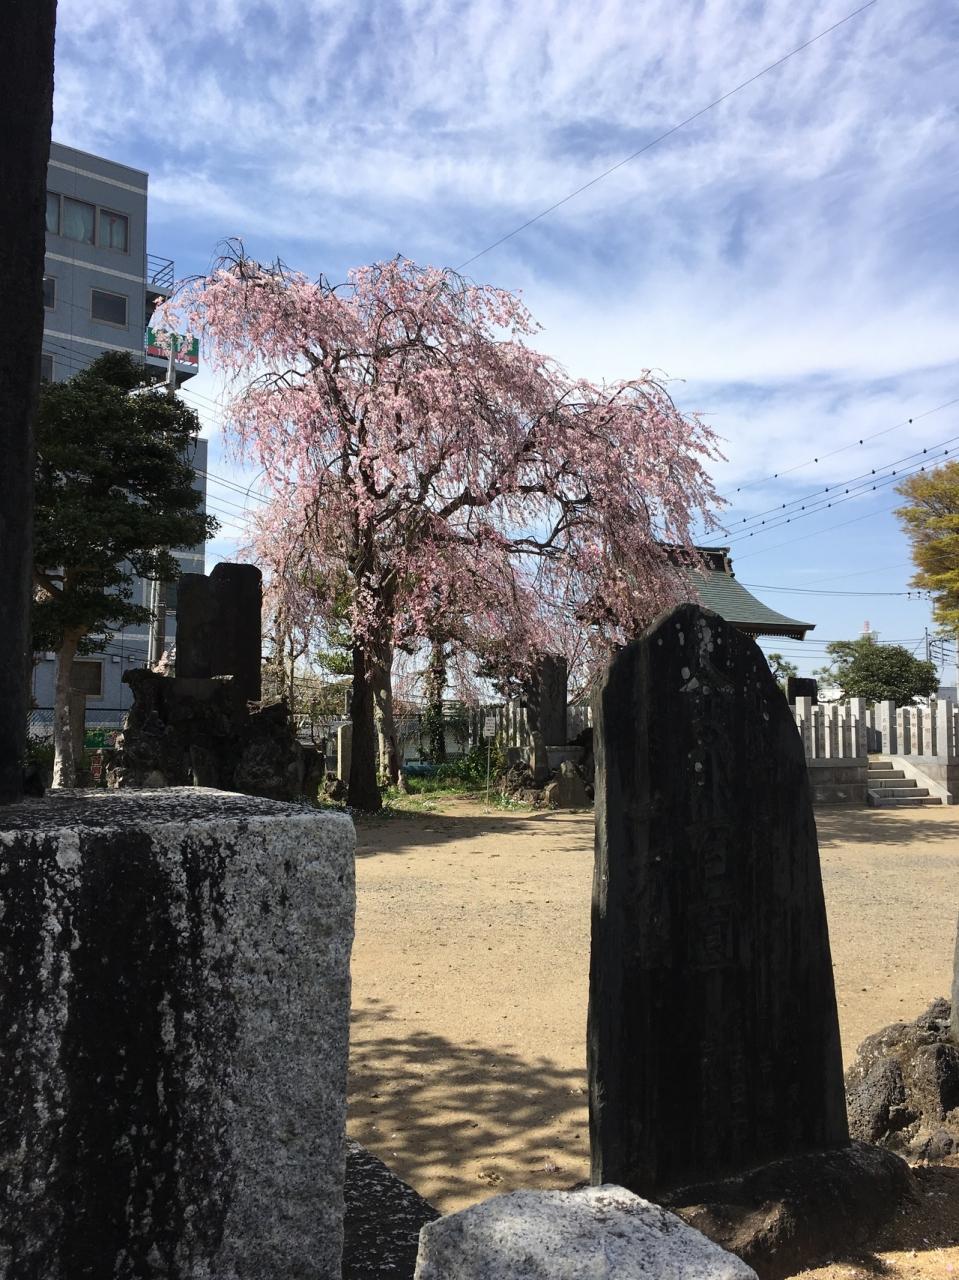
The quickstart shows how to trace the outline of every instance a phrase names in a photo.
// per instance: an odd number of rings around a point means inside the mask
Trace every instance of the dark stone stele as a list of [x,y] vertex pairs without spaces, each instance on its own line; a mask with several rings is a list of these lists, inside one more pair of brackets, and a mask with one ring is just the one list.
[[240,696],[247,701],[259,701],[261,697],[261,641],[262,575],[256,565],[219,563],[208,576],[200,574],[183,574],[178,581],[176,653],[175,667],[177,677],[201,678],[232,675]]
[[684,1184],[700,1183],[778,1159],[848,1145],[838,1022],[816,833],[803,750],[791,713],[757,645],[710,611],[684,604],[662,616],[614,658],[595,697],[596,835],[588,1037],[592,1181],[618,1184],[649,1198]]
[[527,723],[530,733],[541,732],[545,746],[561,746],[566,744],[567,730],[568,672],[567,660],[564,656],[547,654],[538,660],[525,686],[524,699],[527,711]]
[[818,681],[812,678],[788,676],[786,682],[786,697],[789,704],[794,705],[798,697],[808,697],[812,699],[813,704],[818,704]]

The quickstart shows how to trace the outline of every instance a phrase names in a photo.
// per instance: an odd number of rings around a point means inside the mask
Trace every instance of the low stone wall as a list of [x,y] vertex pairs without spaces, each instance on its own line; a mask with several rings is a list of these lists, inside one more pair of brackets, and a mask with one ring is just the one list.
[[67,1276],[180,1276],[262,1280],[284,1275],[339,1280],[342,1239],[349,974],[354,909],[353,830],[349,819],[271,801],[198,789],[61,793],[0,810],[0,1277],[57,1280]]
[[868,757],[863,756],[838,761],[806,759],[814,806],[818,807],[835,806],[867,806]]

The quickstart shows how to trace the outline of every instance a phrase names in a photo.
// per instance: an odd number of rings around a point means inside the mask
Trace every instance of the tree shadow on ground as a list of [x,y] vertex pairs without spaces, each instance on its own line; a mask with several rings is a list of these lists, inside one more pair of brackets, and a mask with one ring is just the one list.
[[[507,1046],[490,1047],[470,1040],[458,1043],[424,1030],[410,1029],[394,1008],[373,999],[353,1011],[348,1095],[349,1132],[436,1207],[444,1211],[521,1186],[531,1188],[562,1188],[588,1177],[588,1134],[585,1062],[581,1070],[563,1069],[546,1057],[522,1058]],[[396,1034],[383,1036],[382,1022],[396,1018]]]
[[830,848],[842,843],[860,843],[867,846],[888,845],[905,845],[913,842],[922,845],[959,843],[959,819],[943,818],[941,808],[897,810],[866,808],[838,809],[816,809],[815,814],[820,848]]
[[593,811],[558,810],[505,813],[492,810],[488,813],[467,813],[395,811],[386,816],[357,815],[354,820],[357,834],[356,857],[361,858],[384,854],[404,854],[413,848],[421,849],[467,840],[506,835],[514,837],[535,831],[541,835],[545,827],[555,833],[557,840],[570,838],[591,857],[593,848]]

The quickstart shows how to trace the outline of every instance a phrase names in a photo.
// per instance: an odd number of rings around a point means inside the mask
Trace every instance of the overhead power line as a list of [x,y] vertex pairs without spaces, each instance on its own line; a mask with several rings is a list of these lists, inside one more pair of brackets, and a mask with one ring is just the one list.
[[874,433],[861,437],[835,449],[818,455],[803,462],[764,477],[744,483],[735,489],[736,493],[776,480],[812,465],[817,464],[846,451],[863,445],[882,436],[912,424],[952,406],[959,404],[959,396],[944,403]]
[[741,585],[750,589],[802,595],[848,597],[889,597],[926,598],[926,592],[916,588],[904,591],[851,591],[817,590],[813,588],[794,588],[761,584],[751,584],[743,582]]
[[603,171],[479,251],[459,265],[456,270],[461,271],[483,256],[549,215],[581,194],[680,131],[729,99],[875,5],[879,0],[867,0],[867,2],[755,73],[645,144],[634,152]]

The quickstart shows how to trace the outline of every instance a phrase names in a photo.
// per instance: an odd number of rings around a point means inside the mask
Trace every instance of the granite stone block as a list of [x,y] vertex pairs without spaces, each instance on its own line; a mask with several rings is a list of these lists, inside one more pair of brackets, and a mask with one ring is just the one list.
[[173,1280],[339,1280],[342,1243],[349,969],[354,914],[353,829],[344,817],[251,797],[187,788],[158,791],[64,792],[0,810],[0,1206],[0,1275],[5,1280],[64,1280],[163,1277]]

